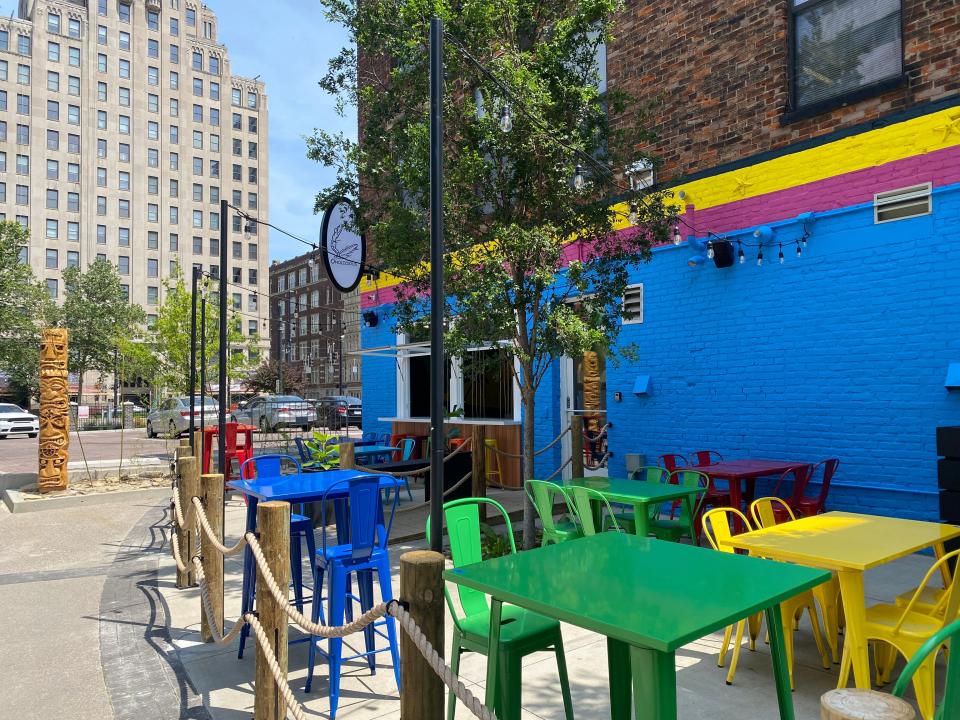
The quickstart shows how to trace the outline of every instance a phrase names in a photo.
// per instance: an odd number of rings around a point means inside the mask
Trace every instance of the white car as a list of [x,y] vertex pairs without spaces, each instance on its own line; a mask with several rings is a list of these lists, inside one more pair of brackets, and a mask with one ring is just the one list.
[[32,438],[37,437],[39,430],[39,421],[38,417],[27,412],[17,405],[12,404],[0,403],[0,439],[4,439],[13,434],[26,433]]
[[[186,396],[171,397],[163,401],[147,415],[146,428],[146,434],[149,439],[161,435],[172,437],[177,437],[184,432],[188,431],[191,413],[190,406],[190,398]],[[201,404],[204,405],[203,412],[205,423],[216,422],[218,407],[217,402],[210,397],[203,399],[197,395],[193,409],[196,426],[199,430],[201,415]]]

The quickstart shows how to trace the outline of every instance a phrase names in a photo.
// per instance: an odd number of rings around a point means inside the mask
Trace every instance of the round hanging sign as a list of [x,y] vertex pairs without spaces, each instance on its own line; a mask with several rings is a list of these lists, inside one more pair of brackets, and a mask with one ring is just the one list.
[[331,281],[341,292],[349,292],[356,288],[361,278],[366,258],[366,240],[355,228],[355,208],[352,202],[346,198],[337,198],[325,211],[321,232],[321,253],[324,265]]

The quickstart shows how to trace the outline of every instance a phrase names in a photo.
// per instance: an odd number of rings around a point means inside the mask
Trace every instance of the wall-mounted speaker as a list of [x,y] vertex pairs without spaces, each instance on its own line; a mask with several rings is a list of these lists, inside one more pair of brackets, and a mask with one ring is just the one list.
[[378,323],[378,317],[376,312],[372,311],[366,311],[362,314],[364,325],[369,328],[376,327]]
[[725,268],[734,265],[734,252],[732,243],[726,240],[713,240],[712,245],[714,253],[714,263],[717,268]]

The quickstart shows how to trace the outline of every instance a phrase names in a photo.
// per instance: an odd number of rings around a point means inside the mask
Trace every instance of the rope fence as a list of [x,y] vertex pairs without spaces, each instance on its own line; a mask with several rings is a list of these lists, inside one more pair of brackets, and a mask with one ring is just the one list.
[[[495,714],[472,693],[446,663],[408,611],[396,600],[380,603],[345,625],[329,626],[313,622],[306,617],[290,602],[287,588],[281,588],[274,575],[256,533],[248,532],[233,546],[225,545],[207,517],[207,510],[201,497],[191,494],[188,507],[192,512],[184,514],[180,495],[184,490],[183,475],[174,479],[171,503],[171,552],[179,572],[185,573],[191,570],[199,588],[202,615],[210,629],[211,640],[217,645],[226,645],[238,637],[245,626],[249,626],[286,707],[286,712],[296,720],[306,720],[305,711],[290,687],[285,670],[272,649],[270,635],[276,636],[276,628],[266,629],[257,613],[248,611],[234,623],[228,632],[224,633],[225,626],[215,611],[210,585],[204,570],[204,554],[216,553],[226,558],[249,548],[265,587],[276,604],[296,626],[306,633],[319,638],[343,638],[360,632],[373,623],[388,616],[394,618],[411,640],[429,667],[450,691],[480,720],[495,720]],[[198,551],[185,563],[179,536],[185,530],[194,534],[188,544]],[[468,473],[448,493],[470,478]],[[196,473],[195,460],[191,459],[190,471]],[[222,476],[211,476],[222,487]],[[223,592],[222,577],[216,591]],[[461,451],[462,446],[448,457]]]

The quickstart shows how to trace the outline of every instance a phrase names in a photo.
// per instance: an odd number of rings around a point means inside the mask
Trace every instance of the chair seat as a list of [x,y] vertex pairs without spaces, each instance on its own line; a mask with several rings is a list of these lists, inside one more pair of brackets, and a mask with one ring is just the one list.
[[[885,637],[889,635],[902,617],[904,612],[903,608],[895,605],[885,604],[879,604],[866,609],[867,630],[868,638],[878,635]],[[943,620],[920,612],[910,611],[900,628],[899,634],[914,640],[923,642],[943,626]]]
[[[913,608],[914,611],[928,614],[933,612],[936,607],[942,600],[945,590],[927,585],[922,590]],[[904,592],[896,597],[895,603],[898,607],[902,608],[907,606],[916,592],[916,588]]]
[[290,522],[291,526],[298,525],[308,524],[312,530],[312,522],[311,518],[301,515],[295,513],[291,513]]
[[[512,645],[535,640],[543,636],[559,633],[559,621],[512,605],[504,604],[502,608],[500,642],[506,651]],[[456,621],[461,631],[470,643],[487,645],[490,627],[490,612],[479,612]]]
[[728,491],[708,490],[704,495],[703,503],[705,504],[709,503],[714,505],[726,507],[731,505],[731,496]]
[[353,559],[353,548],[350,544],[327,546],[325,553],[322,548],[317,550],[316,554],[317,564],[322,567],[335,563],[347,565],[353,565],[374,566],[380,558],[386,551],[379,547],[375,547],[369,557],[358,559]]

